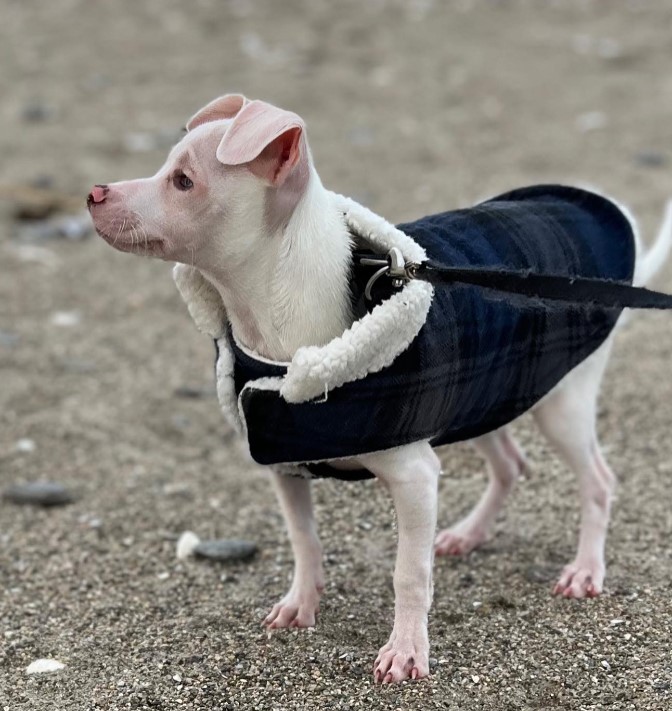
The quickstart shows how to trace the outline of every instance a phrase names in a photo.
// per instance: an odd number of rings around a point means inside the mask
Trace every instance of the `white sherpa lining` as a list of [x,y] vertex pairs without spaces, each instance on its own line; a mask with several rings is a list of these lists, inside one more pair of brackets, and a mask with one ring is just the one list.
[[[244,387],[278,391],[288,403],[298,403],[327,397],[330,390],[385,368],[410,345],[426,321],[434,291],[430,284],[419,280],[406,283],[401,289],[356,322],[341,335],[322,346],[299,347],[289,364],[275,363],[288,366],[286,376],[259,379],[248,384]],[[233,379],[233,354],[224,333],[226,328],[226,313],[218,291],[192,266],[176,265],[173,273],[175,282],[199,330],[217,339],[219,350],[217,369],[217,391],[220,405],[228,421],[240,432],[247,432],[240,398],[236,400]],[[348,198],[333,193],[334,200],[359,246],[371,247],[377,253],[386,254],[392,246],[399,248],[406,260],[418,263],[426,260],[426,251],[410,237],[379,216]],[[266,362],[270,361],[244,349],[251,356]]]

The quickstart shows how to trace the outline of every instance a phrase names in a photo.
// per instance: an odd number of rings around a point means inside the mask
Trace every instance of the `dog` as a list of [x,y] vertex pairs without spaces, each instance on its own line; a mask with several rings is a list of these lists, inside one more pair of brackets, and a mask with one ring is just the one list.
[[[210,102],[189,120],[185,134],[154,177],[94,186],[86,200],[98,234],[113,247],[124,252],[176,262],[176,281],[196,274],[202,298],[213,303],[241,349],[271,363],[288,363],[301,348],[323,346],[347,331],[355,319],[349,288],[353,237],[334,194],[324,188],[312,162],[304,122],[297,114],[239,95],[227,95]],[[395,613],[392,633],[373,664],[374,679],[385,684],[429,675],[428,613],[431,605],[433,555],[466,555],[485,541],[504,502],[526,465],[524,455],[506,425],[474,438],[473,445],[486,458],[489,480],[480,501],[466,518],[436,535],[439,460],[427,439],[330,463],[339,470],[365,469],[387,486],[397,511],[398,551],[394,573]],[[605,573],[604,548],[615,477],[601,453],[596,435],[596,400],[612,342],[611,335],[531,409],[540,430],[580,480],[581,518],[578,547],[575,557],[562,571],[552,592],[570,598],[594,597],[602,591]],[[270,629],[314,626],[324,582],[321,547],[312,510],[310,478],[289,476],[277,466],[272,476],[288,530],[295,561],[293,581],[287,594],[273,607],[263,623]],[[671,246],[672,212],[670,207],[656,243],[644,256],[638,247],[633,283],[646,284],[665,261]]]

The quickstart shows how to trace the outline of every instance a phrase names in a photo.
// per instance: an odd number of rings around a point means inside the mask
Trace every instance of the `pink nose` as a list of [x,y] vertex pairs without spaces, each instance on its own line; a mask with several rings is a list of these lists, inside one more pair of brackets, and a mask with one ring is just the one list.
[[89,194],[87,200],[87,206],[104,202],[109,191],[108,185],[95,185],[91,192]]

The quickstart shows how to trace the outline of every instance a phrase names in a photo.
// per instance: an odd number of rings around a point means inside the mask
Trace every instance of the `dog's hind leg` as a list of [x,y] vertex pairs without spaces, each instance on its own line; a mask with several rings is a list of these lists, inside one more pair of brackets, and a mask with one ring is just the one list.
[[310,485],[310,480],[273,472],[274,481],[278,498],[283,512],[293,551],[295,564],[293,581],[289,591],[271,610],[263,622],[269,629],[292,627],[313,627],[315,623],[321,594],[324,587],[324,580],[322,564],[322,550],[314,521]]
[[573,561],[564,568],[552,592],[570,598],[594,597],[602,591],[605,573],[604,550],[612,497],[616,478],[601,454],[596,433],[596,401],[610,346],[608,342],[570,374],[536,409],[535,416],[541,430],[565,462],[578,475],[581,506],[581,517],[578,550]]
[[435,551],[437,555],[465,555],[486,541],[496,518],[515,482],[525,466],[525,458],[517,444],[505,427],[473,440],[474,447],[486,457],[489,480],[487,486],[478,503],[466,517],[453,526],[439,532],[435,541]]

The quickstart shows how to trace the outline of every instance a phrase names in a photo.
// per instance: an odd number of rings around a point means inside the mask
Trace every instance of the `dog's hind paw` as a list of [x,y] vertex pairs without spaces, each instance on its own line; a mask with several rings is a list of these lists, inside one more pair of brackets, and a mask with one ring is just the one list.
[[435,554],[440,556],[443,555],[450,555],[455,556],[466,555],[482,545],[487,539],[486,533],[478,529],[469,529],[458,524],[453,528],[441,530],[435,538]]
[[300,592],[291,591],[274,606],[262,623],[270,630],[285,628],[303,628],[314,627],[319,606],[320,590],[316,588],[312,591]]

